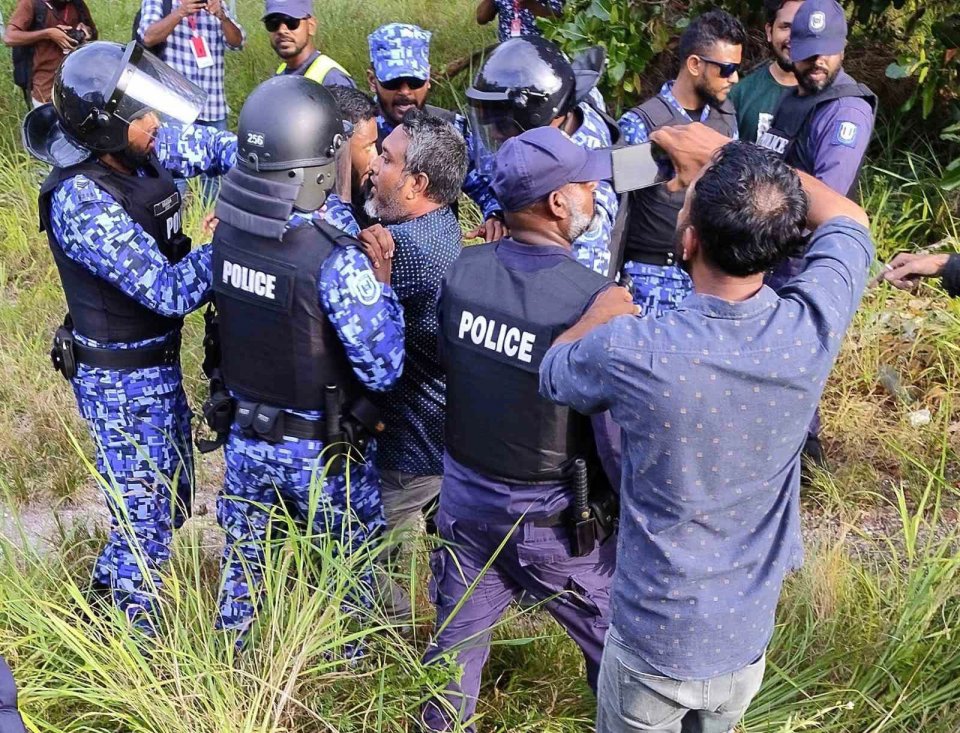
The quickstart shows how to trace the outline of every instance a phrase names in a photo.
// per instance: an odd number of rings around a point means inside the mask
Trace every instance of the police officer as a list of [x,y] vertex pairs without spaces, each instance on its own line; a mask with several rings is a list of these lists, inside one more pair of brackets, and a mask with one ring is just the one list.
[[[470,140],[470,131],[464,116],[425,103],[431,86],[429,57],[431,33],[415,25],[396,23],[390,23],[375,30],[368,38],[371,65],[367,72],[370,89],[375,96],[381,111],[378,120],[378,153],[382,148],[383,140],[400,124],[406,112],[414,108],[422,109],[451,123],[466,140]],[[471,168],[467,173],[461,190],[477,204],[484,218],[483,224],[464,236],[468,238],[483,237],[487,242],[499,239],[504,233],[500,207],[489,186],[488,177]]]
[[819,179],[838,192],[851,196],[855,193],[858,176],[874,125],[876,98],[869,88],[855,81],[842,67],[848,29],[843,9],[835,0],[806,0],[797,11],[791,27],[790,54],[798,84],[796,89],[782,98],[770,127],[759,139],[759,144],[781,153],[788,164]]
[[312,0],[267,0],[263,20],[266,29],[270,36],[270,44],[282,61],[275,74],[300,75],[326,86],[340,85],[350,87],[356,86],[346,69],[330,57],[315,49],[314,40],[318,23],[313,15]]
[[[281,502],[300,521],[312,521],[314,532],[342,538],[344,554],[356,551],[384,525],[379,486],[373,459],[379,420],[364,396],[365,390],[386,390],[396,382],[403,365],[403,318],[400,304],[389,285],[390,261],[374,271],[356,240],[323,222],[317,213],[335,184],[336,156],[344,141],[344,126],[335,101],[325,87],[299,76],[280,76],[264,82],[250,94],[239,116],[239,166],[226,177],[216,211],[220,220],[213,243],[215,300],[219,316],[222,388],[215,382],[207,414],[228,414],[226,449],[226,474],[217,509],[218,520],[226,534],[217,627],[236,631],[239,646],[253,621],[261,592],[264,555],[272,509]],[[369,571],[361,579],[361,603],[369,604]]]
[[[471,109],[473,136],[472,154],[476,168],[487,175],[492,171],[494,156],[506,139],[537,127],[550,126],[560,128],[579,146],[590,149],[606,148],[616,141],[617,131],[615,122],[607,117],[603,101],[595,87],[599,74],[588,70],[578,71],[555,44],[540,37],[512,38],[497,47],[485,61],[466,93]],[[617,197],[609,181],[601,181],[595,189],[596,215],[590,227],[579,235],[573,245],[573,252],[578,261],[600,273],[607,274],[610,266],[610,241],[619,206]],[[602,55],[597,63],[602,67]]]
[[[759,139],[759,144],[782,154],[788,164],[819,179],[836,191],[851,197],[855,196],[859,173],[873,130],[876,98],[869,88],[857,82],[842,69],[847,32],[847,22],[842,7],[833,0],[805,0],[795,15],[791,28],[790,53],[798,83],[796,90],[782,98],[770,127]],[[819,410],[811,424],[803,452],[806,458],[804,479],[809,479],[806,469],[810,464],[826,469],[826,461],[819,435],[821,426]],[[770,275],[767,283],[776,290],[782,287],[803,269],[803,257],[791,257]]]
[[628,292],[575,261],[570,248],[593,220],[595,182],[612,177],[609,152],[584,149],[555,128],[546,125],[506,141],[496,156],[493,186],[504,209],[511,236],[499,242],[467,248],[446,273],[439,299],[442,356],[447,372],[446,456],[436,525],[447,546],[434,551],[431,561],[437,610],[436,632],[425,658],[428,662],[453,651],[464,672],[459,684],[451,684],[445,700],[429,701],[422,714],[430,730],[452,730],[457,718],[466,722],[474,714],[482,669],[488,656],[491,630],[509,603],[525,591],[540,600],[584,651],[590,685],[595,688],[609,611],[609,588],[614,567],[615,541],[598,542],[598,519],[610,534],[611,508],[590,510],[589,500],[612,496],[599,467],[589,419],[542,399],[538,392],[538,366],[550,343],[598,297],[619,313],[637,313]]
[[97,42],[79,48],[68,56],[57,75],[52,102],[28,114],[22,134],[28,151],[54,167],[39,191],[39,215],[59,273],[69,310],[66,324],[58,330],[52,355],[56,367],[69,379],[97,449],[97,461],[112,518],[109,538],[94,568],[93,587],[105,594],[140,627],[148,630],[160,580],[156,569],[169,558],[172,530],[183,522],[189,510],[193,470],[189,407],[182,387],[179,360],[180,331],[184,315],[198,308],[208,297],[211,282],[210,249],[206,246],[193,251],[181,228],[181,200],[173,178],[225,172],[235,161],[236,138],[208,127],[175,127],[194,121],[206,95],[139,46]]
[[[712,10],[694,19],[682,33],[679,43],[680,70],[675,80],[665,82],[657,95],[623,114],[619,122],[624,142],[631,145],[649,142],[651,133],[665,126],[684,125],[696,120],[732,138],[737,138],[737,125],[734,110],[726,98],[738,78],[743,45],[746,40],[745,30],[738,20],[722,10]],[[672,169],[666,164],[662,172],[665,183],[633,192],[629,197],[629,210],[623,247],[625,261],[622,269],[632,282],[635,302],[647,313],[659,315],[666,310],[676,308],[691,291],[692,282],[676,261],[674,241],[677,217],[684,201],[684,191],[675,187]]]

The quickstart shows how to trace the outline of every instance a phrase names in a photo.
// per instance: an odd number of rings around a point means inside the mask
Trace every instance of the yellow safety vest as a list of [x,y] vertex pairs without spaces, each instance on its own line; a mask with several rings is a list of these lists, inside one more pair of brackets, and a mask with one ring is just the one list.
[[[307,69],[304,76],[320,84],[321,84],[330,70],[336,69],[349,77],[349,73],[339,64],[331,58],[322,53]],[[276,73],[279,75],[284,73],[287,67],[286,63],[281,63]]]

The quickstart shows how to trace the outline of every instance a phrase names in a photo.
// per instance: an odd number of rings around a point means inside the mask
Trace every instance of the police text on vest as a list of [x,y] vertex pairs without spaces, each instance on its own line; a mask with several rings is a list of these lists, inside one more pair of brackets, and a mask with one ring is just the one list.
[[271,300],[275,299],[276,276],[239,265],[224,260],[223,265],[222,280],[224,284],[228,284],[233,287]]
[[534,334],[497,322],[482,315],[475,315],[469,311],[463,310],[461,317],[458,336],[462,341],[468,334],[474,344],[490,350],[510,357],[514,357],[525,363],[530,363],[532,359],[532,353],[536,338]]

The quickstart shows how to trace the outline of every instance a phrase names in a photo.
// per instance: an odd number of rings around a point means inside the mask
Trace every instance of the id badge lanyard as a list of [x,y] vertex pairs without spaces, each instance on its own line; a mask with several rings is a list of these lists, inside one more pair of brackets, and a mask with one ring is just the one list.
[[195,14],[190,14],[187,19],[191,30],[191,45],[195,60],[199,69],[204,69],[213,66],[214,62],[204,38],[200,32]]
[[513,17],[511,22],[510,35],[512,37],[520,37],[522,32],[522,26],[520,0],[514,0],[513,5]]

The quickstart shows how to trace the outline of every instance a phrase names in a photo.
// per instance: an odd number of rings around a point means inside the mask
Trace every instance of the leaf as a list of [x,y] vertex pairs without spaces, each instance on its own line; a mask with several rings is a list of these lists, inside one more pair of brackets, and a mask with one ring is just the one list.
[[933,109],[937,89],[936,84],[931,83],[924,87],[923,92],[923,100],[922,115],[925,119],[929,116]]
[[623,77],[627,67],[623,61],[618,61],[618,62],[609,67],[609,74],[612,81],[616,83],[619,83]]
[[888,79],[903,79],[910,76],[910,72],[908,66],[892,62],[886,68],[885,74]]

